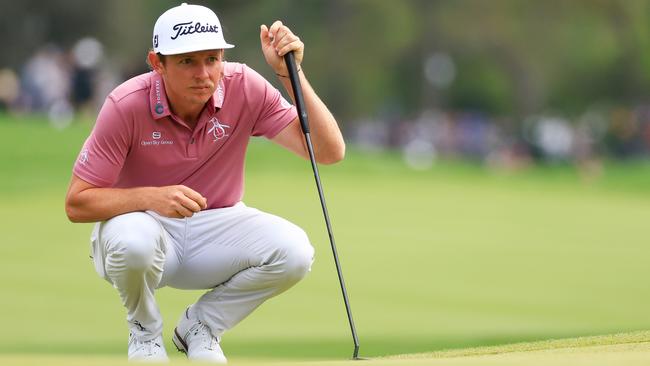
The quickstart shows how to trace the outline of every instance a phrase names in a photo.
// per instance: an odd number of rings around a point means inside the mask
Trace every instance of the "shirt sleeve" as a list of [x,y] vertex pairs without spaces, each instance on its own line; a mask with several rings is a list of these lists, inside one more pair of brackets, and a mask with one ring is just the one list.
[[74,166],[73,171],[78,177],[98,187],[111,187],[117,179],[121,170],[131,145],[132,126],[124,119],[113,99],[109,95],[100,111],[96,123],[90,135],[85,142]]
[[248,101],[252,105],[253,113],[257,118],[254,122],[251,135],[256,136],[263,136],[270,139],[276,135],[290,123],[298,117],[296,108],[283,97],[278,89],[274,87],[258,73],[249,67],[244,66],[245,80],[245,90]]

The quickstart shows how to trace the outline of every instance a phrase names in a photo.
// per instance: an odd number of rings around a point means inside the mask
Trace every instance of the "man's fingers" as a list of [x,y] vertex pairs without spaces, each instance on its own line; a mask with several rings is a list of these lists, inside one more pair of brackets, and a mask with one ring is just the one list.
[[179,199],[178,203],[185,208],[193,212],[197,212],[201,211],[201,206],[197,202],[190,198],[184,195]]
[[275,37],[276,39],[276,34],[278,31],[283,25],[281,21],[277,20],[271,25],[271,26],[269,29],[269,36],[274,39]]
[[207,208],[207,199],[197,192],[190,188],[185,186],[179,186],[179,188],[186,198],[190,201],[196,204],[196,206],[189,204],[184,204],[185,207],[190,208],[197,208],[193,211],[196,212]]
[[263,50],[268,63],[278,73],[286,74],[286,66],[282,57],[293,50],[296,56],[296,62],[299,66],[303,58],[304,44],[291,30],[280,21],[276,19],[268,29],[265,24],[260,26],[260,34]]
[[263,46],[269,43],[270,43],[269,30],[266,25],[264,25],[264,24],[260,26],[260,40]]
[[290,51],[297,51],[301,49],[304,45],[300,40],[300,38],[291,32],[289,28],[285,26],[281,26],[277,31],[272,41],[272,45],[276,51],[277,55],[281,57],[285,54]]
[[179,214],[181,218],[184,217],[189,217],[193,216],[194,212],[191,211],[184,207],[179,205],[179,206],[175,208],[175,211]]
[[291,51],[295,51],[299,50],[303,45],[302,43],[299,39],[297,40],[287,44],[281,48],[277,51],[279,56],[283,57],[286,54]]
[[177,211],[175,210],[173,210],[168,213],[163,213],[163,216],[171,218],[183,218],[186,216],[184,216]]
[[274,34],[273,41],[273,45],[277,50],[278,46],[287,41],[288,37],[292,35],[287,31],[287,27],[283,26]]

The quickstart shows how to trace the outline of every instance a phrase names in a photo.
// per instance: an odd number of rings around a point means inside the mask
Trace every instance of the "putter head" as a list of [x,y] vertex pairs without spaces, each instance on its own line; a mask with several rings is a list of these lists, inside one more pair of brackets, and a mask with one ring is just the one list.
[[359,344],[356,342],[354,349],[352,360],[369,360],[366,358],[360,357],[358,356],[359,352],[359,348],[360,348]]

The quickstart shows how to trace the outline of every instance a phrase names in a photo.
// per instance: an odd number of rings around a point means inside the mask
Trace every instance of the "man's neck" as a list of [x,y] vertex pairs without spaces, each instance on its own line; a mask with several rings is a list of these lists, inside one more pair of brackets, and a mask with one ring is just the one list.
[[205,103],[203,104],[184,103],[184,99],[183,101],[182,98],[176,96],[172,93],[165,87],[168,101],[171,112],[178,117],[184,122],[192,129],[196,126],[200,117],[201,113],[205,106]]
[[170,100],[170,107],[171,111],[183,121],[192,129],[196,126],[200,117],[202,111],[205,106],[205,104],[202,106],[196,105],[198,106],[190,106],[190,108],[185,108],[179,107]]

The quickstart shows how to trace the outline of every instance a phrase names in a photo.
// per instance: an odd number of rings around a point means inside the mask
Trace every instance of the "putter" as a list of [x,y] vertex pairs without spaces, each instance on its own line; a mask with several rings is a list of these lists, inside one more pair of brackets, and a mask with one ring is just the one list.
[[354,323],[347,293],[335,243],[324,195],[314,154],[309,129],[308,118],[294,56],[293,51],[284,55],[285,62],[287,66],[296,105],[302,129],[306,142],[315,179],[325,220],[331,246],[344,301],[354,344],[353,359],[358,361],[359,343]]

